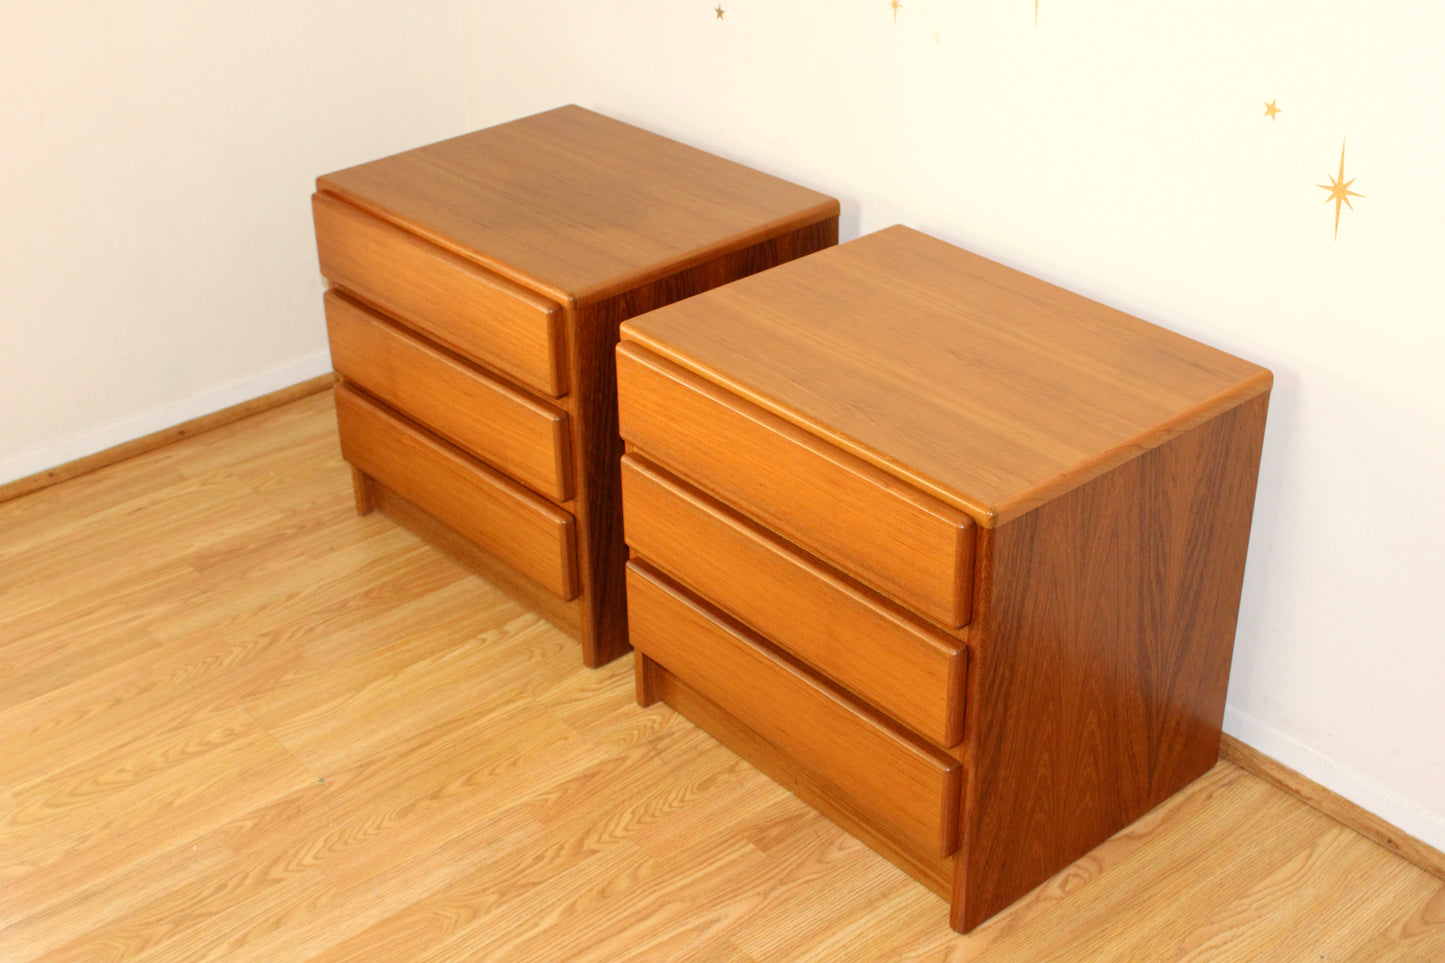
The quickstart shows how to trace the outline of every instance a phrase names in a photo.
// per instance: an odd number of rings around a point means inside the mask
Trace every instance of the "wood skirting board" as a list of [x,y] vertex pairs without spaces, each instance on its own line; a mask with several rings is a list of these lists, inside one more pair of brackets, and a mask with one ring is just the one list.
[[[1342,824],[1436,876],[1445,878],[1445,853],[1403,831],[1383,819],[1226,733],[1222,736],[1220,757],[1266,780]],[[323,375],[85,457],[0,486],[0,502],[11,500],[222,426],[329,389],[335,383],[335,374]]]
[[1222,758],[1275,785],[1312,807],[1437,877],[1445,879],[1445,853],[1406,833],[1385,820],[1228,734],[1223,734],[1220,753]]
[[37,473],[0,485],[0,504],[157,449],[173,443],[330,389],[337,379],[335,373],[328,373],[302,382],[141,437]]

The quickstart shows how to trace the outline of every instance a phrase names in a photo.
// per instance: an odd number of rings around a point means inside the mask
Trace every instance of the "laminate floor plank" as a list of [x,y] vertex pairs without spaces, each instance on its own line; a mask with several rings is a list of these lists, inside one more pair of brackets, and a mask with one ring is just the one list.
[[319,394],[0,505],[0,959],[5,963],[319,961],[570,963],[611,960],[771,963],[794,961],[1402,961],[1445,960],[1445,884],[1227,761],[965,938],[948,930],[945,903],[664,706],[636,706],[630,657],[587,671],[575,642],[382,516],[356,517],[329,396]]
[[1432,963],[1445,958],[1445,883],[1442,883],[1433,893],[1418,903],[1404,918],[1392,906],[1389,915],[1392,920],[1384,931],[1371,933],[1347,955],[1339,958],[1347,963],[1373,963],[1378,960],[1387,963]]
[[[1296,806],[1271,787],[1252,780],[1242,780],[1216,798],[1206,820],[1196,824],[1191,832],[1150,841],[1103,876],[1085,900],[1062,902],[1050,913],[1048,930],[1018,931],[996,944],[994,950],[1026,951],[1039,961],[1073,959],[1076,953],[1090,959],[1105,951],[1120,953],[1123,959],[1155,960],[1162,947],[1174,942],[1176,930],[1191,931],[1208,924],[1220,898],[1231,887],[1253,885],[1262,866],[1277,864],[1296,850],[1301,839],[1314,839],[1323,829],[1318,812]],[[1149,892],[1159,920],[1149,927],[1135,926],[1125,911],[1139,889]],[[1242,852],[1250,854],[1247,864],[1236,858]],[[1188,875],[1177,871],[1185,864],[1193,868]]]
[[[512,850],[502,859],[476,869],[399,910],[364,933],[339,944],[318,958],[322,960],[365,959],[369,948],[384,944],[397,959],[460,959],[494,946],[516,948],[516,939],[560,911],[564,916],[573,902],[606,898],[608,874],[621,873],[634,880],[648,868],[624,837],[600,844],[591,824],[597,813],[584,807],[564,825],[545,826],[542,836],[530,845]],[[550,764],[548,776],[561,779],[579,756],[560,753]],[[523,801],[507,810],[509,819],[519,814],[535,820],[533,808]]]
[[[552,897],[548,908],[567,924],[537,929],[515,941],[514,948],[525,958],[544,959],[547,953],[557,953],[556,959],[597,962],[616,959],[703,959],[702,948],[731,938],[739,928],[768,907],[802,908],[828,890],[833,874],[848,875],[850,854],[862,855],[863,846],[841,834],[800,836],[782,853],[769,856],[750,844],[745,837],[700,832],[693,842],[646,861],[646,871],[628,865],[604,885],[606,892],[624,892],[632,910],[621,917],[612,902]],[[735,798],[738,821],[771,820],[777,810],[798,806],[797,800],[748,800],[742,794]],[[862,860],[877,866],[871,852]],[[480,958],[502,960],[497,954]]]
[[226,591],[211,595],[210,604],[193,604],[168,612],[149,623],[149,627],[159,638],[180,639],[204,633],[216,638],[284,632],[292,626],[314,626],[319,619],[324,629],[336,616],[351,616],[360,622],[383,610],[460,580],[464,576],[452,566],[442,564],[436,555],[395,528],[339,545],[320,557],[299,562],[306,576],[274,570],[262,572],[250,577],[209,573],[210,584],[225,583]]
[[227,474],[216,472],[157,490],[138,489],[133,498],[96,517],[77,520],[48,529],[42,527],[28,538],[7,538],[0,549],[0,590],[9,595],[29,589],[65,597],[126,579],[133,568],[168,562],[235,534],[251,531],[284,517],[280,512],[251,495],[249,489]]
[[[109,916],[104,907],[112,899],[126,900],[135,886],[136,868],[161,869],[167,881],[193,874],[191,858],[198,855],[202,863],[215,858],[216,852],[193,841],[206,830],[315,781],[253,723],[248,729],[241,727],[229,741],[189,761],[81,807],[70,807],[52,818],[11,820],[15,813],[5,813],[6,838],[0,846],[0,858],[6,863],[4,894],[0,898],[6,925],[0,929],[0,958],[29,959],[14,952],[21,933],[53,939],[59,929],[51,918],[38,927],[15,926],[20,922],[74,904],[76,894],[84,894],[87,916],[81,925],[94,926]],[[161,867],[153,860],[157,853],[168,854]]]
[[71,771],[129,751],[128,746],[198,725],[235,708],[230,700],[235,689],[265,688],[266,682],[284,679],[294,662],[294,655],[264,641],[240,642],[203,638],[181,646],[160,644],[146,648],[115,666],[69,682],[63,687],[19,704],[0,708],[0,728],[15,740],[0,758],[0,776],[10,788],[65,777]]

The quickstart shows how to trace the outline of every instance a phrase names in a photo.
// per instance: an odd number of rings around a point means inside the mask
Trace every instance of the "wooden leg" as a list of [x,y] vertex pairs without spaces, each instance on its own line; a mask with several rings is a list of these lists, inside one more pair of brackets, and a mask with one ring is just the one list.
[[370,479],[362,472],[354,467],[351,468],[354,494],[357,513],[364,516],[370,514],[374,508]]
[[636,698],[639,706],[646,707],[656,703],[659,699],[657,682],[658,674],[661,670],[660,666],[641,652],[634,649],[634,664],[636,683]]

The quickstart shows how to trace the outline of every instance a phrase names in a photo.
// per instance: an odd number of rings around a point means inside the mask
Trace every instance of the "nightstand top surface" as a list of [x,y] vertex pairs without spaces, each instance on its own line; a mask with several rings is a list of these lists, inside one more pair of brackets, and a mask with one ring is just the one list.
[[744,246],[838,215],[836,199],[576,106],[567,106],[387,157],[320,177],[316,186],[558,300],[592,301],[691,265],[730,248]]
[[1013,517],[1266,390],[1273,381],[1266,369],[905,227],[893,227],[791,262],[627,321],[621,335],[991,523]]

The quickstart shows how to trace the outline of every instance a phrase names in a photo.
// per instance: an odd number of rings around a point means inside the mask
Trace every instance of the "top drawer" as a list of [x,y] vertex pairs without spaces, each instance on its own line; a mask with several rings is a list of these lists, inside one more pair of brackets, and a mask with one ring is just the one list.
[[885,594],[946,626],[960,627],[970,620],[974,534],[972,520],[964,513],[928,497],[887,474],[636,345],[624,342],[618,349],[618,393],[621,437],[740,510]]
[[425,333],[521,383],[555,398],[567,390],[561,358],[562,320],[558,305],[333,197],[318,193],[312,197],[321,273],[336,284],[364,298]]

